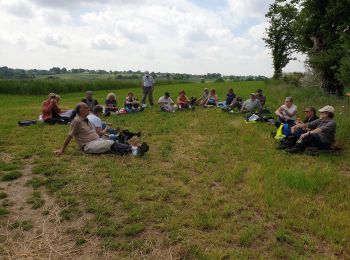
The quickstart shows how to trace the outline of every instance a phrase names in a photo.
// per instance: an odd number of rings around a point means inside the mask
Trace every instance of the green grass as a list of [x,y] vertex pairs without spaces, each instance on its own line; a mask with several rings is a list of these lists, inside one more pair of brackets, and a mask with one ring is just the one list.
[[33,225],[31,221],[27,220],[23,220],[23,221],[18,220],[13,223],[9,226],[13,229],[23,229],[24,231],[28,231],[33,228]]
[[[275,149],[275,144],[269,134],[275,127],[265,124],[246,124],[241,116],[223,112],[218,109],[201,109],[168,114],[159,112],[159,107],[148,108],[142,113],[103,118],[115,127],[142,132],[142,139],[150,144],[150,151],[142,158],[109,155],[93,156],[82,153],[73,141],[62,157],[56,157],[52,152],[62,146],[69,127],[60,125],[54,126],[39,124],[29,127],[19,127],[15,124],[21,119],[36,119],[40,110],[40,105],[47,95],[38,96],[0,95],[0,107],[2,111],[0,123],[0,147],[3,152],[14,156],[20,168],[24,167],[23,159],[33,157],[35,161],[33,171],[35,176],[27,183],[34,188],[45,187],[61,209],[59,214],[63,221],[82,221],[83,225],[73,235],[77,246],[84,244],[89,237],[98,236],[101,240],[100,249],[115,251],[121,259],[142,251],[142,257],[152,256],[152,249],[162,240],[162,247],[167,253],[171,248],[178,259],[283,258],[350,258],[350,182],[349,142],[350,118],[346,110],[347,100],[329,96],[314,88],[296,88],[261,82],[220,83],[156,86],[154,95],[156,99],[168,90],[174,99],[179,90],[184,89],[188,96],[200,96],[204,87],[216,87],[220,100],[223,100],[228,87],[233,87],[236,93],[245,98],[258,88],[262,88],[267,96],[267,105],[273,111],[281,104],[286,96],[292,95],[299,109],[298,116],[303,117],[303,107],[312,105],[318,108],[328,104],[335,106],[338,127],[336,143],[344,149],[341,155],[312,157],[305,155],[287,155]],[[62,95],[61,107],[73,108],[85,94],[81,92]],[[129,89],[115,89],[120,104],[125,97]],[[96,91],[95,96],[102,103],[109,91]],[[141,89],[135,88],[136,97],[141,98]],[[34,201],[40,201],[41,196],[32,196]],[[86,214],[92,217],[85,219],[79,219]]]
[[21,172],[17,171],[10,171],[12,172],[7,172],[2,174],[1,176],[1,180],[4,181],[10,181],[15,180],[19,178],[23,175]]
[[1,191],[0,194],[0,199],[3,199],[7,197],[8,196],[7,193]]

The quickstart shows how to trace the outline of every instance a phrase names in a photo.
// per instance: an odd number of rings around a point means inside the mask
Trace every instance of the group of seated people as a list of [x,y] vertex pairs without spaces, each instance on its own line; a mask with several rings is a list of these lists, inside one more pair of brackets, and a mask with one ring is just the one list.
[[[75,110],[63,111],[59,108],[60,96],[50,92],[48,99],[42,103],[42,120],[47,123],[52,124],[58,123],[63,124],[71,123],[69,134],[62,149],[56,153],[62,154],[72,138],[75,137],[77,142],[84,151],[91,153],[100,153],[100,150],[104,152],[107,148],[111,151],[122,154],[128,153],[139,154],[143,154],[148,151],[149,147],[146,143],[141,144],[138,139],[141,133],[132,133],[127,130],[120,131],[112,128],[99,118],[103,115],[108,115],[122,110],[117,107],[116,95],[112,93],[108,93],[105,103],[105,107],[99,105],[97,100],[93,98],[93,93],[87,90],[85,98],[82,99]],[[297,107],[294,103],[292,97],[286,97],[284,103],[274,112],[278,118],[280,123],[286,125],[289,129],[290,134],[281,140],[279,148],[291,153],[303,152],[307,146],[313,146],[322,149],[328,149],[335,143],[336,124],[334,118],[335,109],[331,106],[326,106],[320,109],[320,118],[317,117],[315,108],[309,107],[304,110],[305,114],[305,120],[301,121],[297,116]],[[219,103],[215,89],[209,90],[205,87],[202,97],[198,99],[188,98],[184,90],[180,91],[175,103],[167,91],[158,101],[161,111],[172,112],[185,109],[194,109],[195,105],[206,107],[220,107],[227,111],[232,111],[236,108],[243,113],[254,113],[258,114],[262,112],[266,103],[266,97],[260,89],[250,94],[250,98],[243,102],[242,98],[238,97],[234,92],[232,88],[228,89],[225,101]],[[124,103],[124,109],[128,111],[139,111],[141,108],[140,103],[134,97],[132,92],[129,92]]]
[[[305,116],[304,121],[295,118],[296,112],[296,108],[290,109],[293,107],[290,103],[292,99],[287,97],[285,106],[287,106],[287,101],[289,107],[285,110],[278,109],[276,113],[280,118],[280,122],[284,123],[290,127],[291,133],[280,141],[279,148],[284,150],[289,153],[299,153],[304,151],[308,147],[313,147],[322,150],[330,149],[335,143],[336,129],[336,124],[334,117],[335,109],[331,106],[325,106],[319,110],[320,114],[320,118],[317,117],[316,110],[314,107],[308,107],[304,110]],[[284,118],[280,116],[284,114]]]

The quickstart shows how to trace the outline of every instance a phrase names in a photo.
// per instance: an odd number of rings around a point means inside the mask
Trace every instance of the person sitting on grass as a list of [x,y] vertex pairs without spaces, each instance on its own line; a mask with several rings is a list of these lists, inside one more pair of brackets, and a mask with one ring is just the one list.
[[56,94],[52,93],[50,93],[47,100],[42,103],[42,119],[45,123],[54,124],[58,123],[59,124],[66,124],[69,122],[69,118],[63,117],[60,115],[61,111],[59,107],[57,98]]
[[218,96],[216,95],[216,91],[215,89],[211,89],[211,90],[206,101],[204,105],[204,107],[216,107],[218,103]]
[[292,153],[298,153],[304,151],[308,147],[315,147],[322,150],[325,149],[330,149],[335,142],[336,128],[336,123],[334,119],[334,115],[335,111],[334,107],[330,106],[325,106],[319,110],[320,114],[320,118],[314,121],[298,125],[298,128],[308,129],[308,131],[302,134],[294,147],[285,151]]
[[158,101],[158,104],[160,104],[161,111],[170,112],[175,112],[174,102],[173,101],[170,97],[170,94],[167,92],[165,92],[164,96],[160,97]]
[[282,123],[288,124],[291,127],[295,125],[296,116],[297,112],[297,107],[294,103],[293,105],[293,98],[291,97],[287,97],[285,100],[285,104],[279,107],[275,112],[275,114],[279,117],[279,121]]
[[250,99],[247,100],[243,103],[240,111],[243,113],[256,113],[257,109],[259,114],[260,114],[262,110],[262,107],[259,101],[256,97],[255,93],[251,93],[250,95]]
[[105,115],[110,115],[111,111],[113,113],[116,113],[118,111],[117,104],[116,95],[113,93],[109,93],[105,101]]
[[202,97],[196,100],[196,105],[203,106],[205,103],[209,95],[209,91],[208,88],[205,88],[203,92],[203,93]]
[[145,143],[139,144],[139,141],[136,146],[132,146],[128,144],[119,143],[112,140],[107,140],[102,138],[97,134],[95,129],[88,119],[87,116],[91,113],[88,105],[82,102],[77,105],[76,110],[77,114],[71,123],[69,133],[65,140],[62,148],[56,151],[55,150],[56,155],[62,155],[74,136],[77,143],[84,152],[91,154],[100,154],[104,153],[109,152],[115,153],[121,155],[130,154],[143,156],[149,149],[149,146]]
[[134,133],[133,133],[128,130],[119,131],[112,128],[107,124],[103,122],[100,118],[102,115],[103,111],[103,107],[99,105],[98,105],[94,107],[93,112],[89,115],[87,117],[89,121],[95,129],[96,133],[101,137],[105,135],[109,135],[110,139],[114,140],[118,140],[119,142],[124,143],[128,140],[135,136],[140,137],[141,133],[142,132]]
[[131,92],[129,92],[127,97],[126,98],[124,105],[125,109],[129,112],[133,112],[141,110],[140,109],[140,105],[139,101],[135,98],[134,99],[134,94]]
[[312,128],[304,128],[305,124],[312,122],[318,119],[317,115],[316,114],[316,109],[313,107],[308,107],[304,109],[305,117],[304,121],[302,121],[298,118],[296,122],[298,122],[291,129],[291,134],[289,137],[282,139],[278,148],[281,149],[287,149],[293,147],[299,139],[301,135],[311,130],[315,130]]
[[236,99],[236,95],[233,90],[233,88],[229,88],[228,91],[227,95],[226,96],[226,100],[222,102],[219,102],[218,105],[223,108],[226,107],[230,107],[235,100]]
[[190,108],[190,101],[188,97],[187,98],[186,94],[184,90],[181,90],[179,93],[179,95],[177,99],[177,104],[179,109],[182,110],[180,109]]
[[266,103],[266,96],[263,95],[263,93],[262,89],[258,89],[256,93],[256,97],[259,101],[262,107],[264,107]]
[[94,106],[98,105],[98,101],[97,100],[93,98],[93,92],[91,91],[86,91],[85,96],[86,97],[81,100],[81,102],[82,102],[88,105],[88,106],[90,110],[90,112],[92,111]]

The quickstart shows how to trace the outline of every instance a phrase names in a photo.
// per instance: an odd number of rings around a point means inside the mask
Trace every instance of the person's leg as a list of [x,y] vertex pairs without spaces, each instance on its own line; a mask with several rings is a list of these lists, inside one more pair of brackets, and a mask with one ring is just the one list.
[[51,119],[47,119],[43,122],[51,124],[52,125],[60,122],[62,120],[58,118],[49,118]]
[[149,94],[148,94],[150,105],[153,106],[154,105],[153,100],[153,87],[149,87]]
[[142,104],[145,104],[146,103],[146,99],[148,94],[148,88],[143,87],[143,91]]
[[316,147],[320,149],[329,149],[330,147],[330,145],[322,142],[322,141],[319,135],[317,134],[312,134],[313,139],[312,140],[312,146]]

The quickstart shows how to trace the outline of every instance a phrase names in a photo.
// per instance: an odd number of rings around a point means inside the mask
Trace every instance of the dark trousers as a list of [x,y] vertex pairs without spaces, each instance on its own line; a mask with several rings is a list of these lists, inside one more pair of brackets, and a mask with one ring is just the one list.
[[287,124],[291,127],[293,127],[295,124],[294,120],[287,120],[281,119],[279,116],[279,122],[286,124]]
[[308,147],[316,147],[320,149],[329,149],[331,145],[323,142],[318,134],[311,134],[306,137],[299,143],[297,141],[296,147],[300,149],[300,150],[304,150]]
[[68,124],[66,123],[70,122],[69,118],[63,117],[59,117],[61,118],[53,118],[47,119],[43,122],[47,123],[52,124],[52,125],[57,123],[60,124]]
[[154,105],[153,100],[153,87],[143,87],[143,93],[142,104],[145,104],[146,102],[146,100],[147,96],[148,96],[150,104],[151,105],[153,106]]
[[131,153],[131,146],[127,144],[116,142],[111,146],[111,151],[114,153],[121,155],[125,155],[129,153]]

